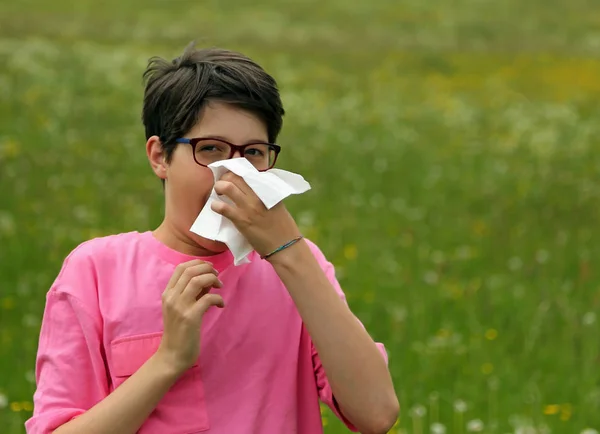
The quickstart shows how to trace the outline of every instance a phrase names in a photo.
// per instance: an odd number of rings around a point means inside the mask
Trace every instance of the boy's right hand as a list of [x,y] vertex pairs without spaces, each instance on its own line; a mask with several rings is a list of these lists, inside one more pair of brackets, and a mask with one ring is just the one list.
[[180,374],[189,368],[197,361],[200,351],[200,327],[203,315],[210,306],[224,307],[224,301],[220,295],[208,293],[211,288],[222,288],[222,283],[217,276],[218,272],[214,269],[212,264],[198,260],[193,260],[177,266],[162,296],[162,307],[164,330],[161,343],[157,351],[157,355],[162,358]]

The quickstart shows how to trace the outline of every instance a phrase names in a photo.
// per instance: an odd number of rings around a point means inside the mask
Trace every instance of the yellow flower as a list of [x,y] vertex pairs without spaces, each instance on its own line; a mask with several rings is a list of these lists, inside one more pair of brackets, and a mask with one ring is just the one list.
[[14,298],[8,296],[2,299],[2,308],[6,310],[10,310],[14,308],[15,307],[15,303]]
[[373,302],[375,298],[375,294],[374,291],[370,290],[369,290],[365,292],[363,298],[365,302],[370,304],[371,303]]
[[414,241],[413,236],[411,233],[405,233],[401,235],[400,240],[401,245],[406,248],[412,246]]
[[572,414],[572,408],[570,404],[564,404],[560,406],[561,410],[560,419],[563,421],[568,421],[570,418]]
[[353,244],[349,244],[344,247],[344,252],[343,250],[344,257],[348,260],[352,260],[356,259],[358,252],[357,246]]
[[320,404],[320,411],[321,415],[324,415],[326,412],[327,408],[324,406],[326,405]]
[[487,227],[485,222],[480,220],[476,220],[476,221],[472,223],[472,230],[474,234],[480,237],[486,234],[487,230]]
[[18,412],[22,410],[22,404],[19,402],[11,402],[10,407],[10,409],[14,412]]
[[450,330],[443,328],[441,329],[439,329],[437,333],[437,336],[441,338],[445,338],[449,337],[452,333]]
[[20,154],[21,148],[20,144],[15,141],[11,139],[9,139],[3,143],[5,144],[0,144],[0,157],[14,158]]
[[32,411],[33,409],[33,404],[32,402],[24,401],[26,402],[22,402],[22,406],[23,410],[28,411]]
[[492,363],[485,363],[481,366],[481,370],[483,374],[488,375],[492,373],[494,369],[494,367]]
[[556,404],[553,404],[545,406],[544,411],[543,411],[545,415],[554,415],[559,413],[560,409],[560,405]]
[[35,105],[35,104],[39,99],[42,93],[40,87],[31,87],[28,91],[24,93],[23,98],[26,103],[31,106]]
[[451,295],[453,299],[459,299],[463,297],[464,293],[464,288],[457,284],[452,287],[452,293]]
[[488,329],[485,333],[485,338],[489,340],[493,340],[497,338],[498,333],[497,330],[493,329]]
[[482,281],[480,278],[476,278],[476,279],[471,280],[468,287],[469,291],[473,293],[477,292],[481,287],[482,285]]

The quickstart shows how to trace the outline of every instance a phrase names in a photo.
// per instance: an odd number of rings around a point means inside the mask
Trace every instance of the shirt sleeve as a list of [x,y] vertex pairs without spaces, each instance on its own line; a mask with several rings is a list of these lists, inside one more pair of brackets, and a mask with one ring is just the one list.
[[47,294],[41,328],[35,365],[36,389],[33,397],[34,409],[32,417],[25,422],[25,426],[27,434],[49,434],[60,426],[85,412],[108,395],[109,388],[104,360],[100,318],[92,314],[90,309],[66,288],[60,286],[66,280],[72,282],[86,270],[73,264],[71,269],[63,269],[56,282]]
[[[354,432],[358,432],[358,430],[342,413],[334,395],[315,346],[311,340],[312,359],[320,400],[329,407],[336,416],[346,425],[348,429]],[[334,267],[324,256],[317,246],[309,242],[310,247],[330,282],[342,300],[347,304],[345,295],[335,275],[335,271]],[[388,361],[387,352],[383,344],[376,342],[376,344],[387,365]],[[357,321],[364,327],[364,326],[357,317]]]

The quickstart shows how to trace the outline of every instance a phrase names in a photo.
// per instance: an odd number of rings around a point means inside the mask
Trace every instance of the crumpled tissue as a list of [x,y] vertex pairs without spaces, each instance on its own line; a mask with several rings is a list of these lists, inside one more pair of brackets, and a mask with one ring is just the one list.
[[[257,195],[269,210],[278,203],[290,195],[304,193],[312,187],[301,175],[279,169],[273,169],[263,172],[258,171],[246,158],[242,157],[224,160],[213,163],[208,166],[212,171],[216,182],[226,173],[230,171],[243,178],[248,185]],[[210,205],[215,201],[222,201],[233,204],[227,197],[218,195],[213,188],[210,197],[191,227],[190,231],[204,238],[225,243],[234,256],[234,265],[238,265],[250,262],[248,258],[253,249],[249,243],[230,220],[213,211]]]

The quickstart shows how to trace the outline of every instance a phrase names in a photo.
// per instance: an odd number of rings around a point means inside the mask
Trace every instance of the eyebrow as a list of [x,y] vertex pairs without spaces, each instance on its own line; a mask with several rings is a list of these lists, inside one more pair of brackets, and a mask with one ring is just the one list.
[[[227,142],[233,143],[233,141],[225,137],[218,135],[205,135],[203,136],[199,136],[196,138],[207,139],[216,139],[221,140]],[[260,139],[252,139],[245,142],[244,145],[250,144],[261,143],[270,143],[266,140]]]

